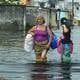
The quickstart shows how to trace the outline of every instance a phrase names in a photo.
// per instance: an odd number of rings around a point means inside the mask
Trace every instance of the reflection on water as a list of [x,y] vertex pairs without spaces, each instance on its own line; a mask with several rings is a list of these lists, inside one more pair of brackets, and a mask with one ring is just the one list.
[[32,69],[31,73],[32,72],[31,76],[32,80],[71,80],[71,65],[69,64],[33,64],[31,69]]
[[80,74],[80,64],[74,64],[76,63],[68,64],[67,64],[51,63],[53,64],[49,63],[43,64],[29,63],[27,64],[22,65],[24,64],[0,64],[0,78],[4,78],[8,80],[80,80],[79,78]]
[[32,68],[32,69],[31,73],[32,72],[31,76],[32,80],[50,80],[48,79],[53,77],[53,75],[49,73],[47,73],[47,72],[49,68],[49,65],[45,64],[34,64]]
[[64,78],[58,80],[71,80],[71,64],[63,64],[61,65],[61,69],[62,77]]

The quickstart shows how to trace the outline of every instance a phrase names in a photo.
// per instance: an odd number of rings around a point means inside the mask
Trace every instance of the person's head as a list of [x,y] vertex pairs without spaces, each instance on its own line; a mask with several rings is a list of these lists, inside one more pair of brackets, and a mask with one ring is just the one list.
[[45,20],[43,16],[37,16],[36,20],[36,24],[39,24],[40,25],[45,23]]
[[64,18],[61,18],[61,25],[65,24],[66,23],[68,19],[66,17],[62,17]]
[[66,22],[67,23],[62,24],[63,32],[66,33],[68,32],[71,33],[70,25]]

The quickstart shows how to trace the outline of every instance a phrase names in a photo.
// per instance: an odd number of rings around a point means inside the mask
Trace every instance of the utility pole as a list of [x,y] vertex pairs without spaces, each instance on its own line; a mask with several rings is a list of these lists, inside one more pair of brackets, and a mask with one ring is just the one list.
[[51,27],[51,22],[52,18],[51,13],[51,8],[49,8],[49,24]]
[[72,23],[74,19],[74,0],[72,0]]

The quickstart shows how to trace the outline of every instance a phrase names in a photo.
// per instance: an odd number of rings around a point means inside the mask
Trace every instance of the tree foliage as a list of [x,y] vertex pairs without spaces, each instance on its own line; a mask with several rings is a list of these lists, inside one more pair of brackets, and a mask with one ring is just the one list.
[[15,5],[19,4],[19,0],[0,0],[0,4],[6,5],[10,4],[14,4]]

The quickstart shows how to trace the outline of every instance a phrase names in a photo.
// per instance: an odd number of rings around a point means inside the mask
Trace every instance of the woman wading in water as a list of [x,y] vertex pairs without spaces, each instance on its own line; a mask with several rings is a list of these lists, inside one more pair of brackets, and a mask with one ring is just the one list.
[[[39,16],[36,18],[36,25],[32,27],[31,29],[29,30],[29,33],[31,33],[33,36],[34,37],[34,50],[35,50],[35,55],[36,55],[36,62],[46,62],[47,61],[47,53],[50,47],[50,45],[52,40],[52,33],[50,29],[48,26],[46,26],[44,24],[45,23],[45,20],[43,16]],[[49,38],[48,37],[49,36]],[[48,40],[49,39],[49,40]]]

